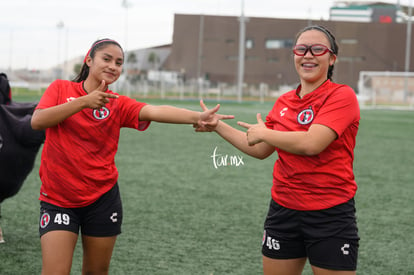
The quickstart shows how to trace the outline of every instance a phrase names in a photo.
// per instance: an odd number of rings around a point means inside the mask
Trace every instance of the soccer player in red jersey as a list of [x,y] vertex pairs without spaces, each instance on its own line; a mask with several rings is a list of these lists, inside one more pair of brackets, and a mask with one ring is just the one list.
[[81,71],[74,81],[56,80],[48,87],[37,106],[31,121],[32,128],[37,130],[46,129],[46,138],[43,149],[39,174],[42,182],[39,198],[41,202],[39,230],[41,238],[42,258],[42,274],[70,274],[73,254],[80,230],[81,230],[83,249],[83,274],[108,274],[111,257],[117,235],[121,233],[122,207],[118,186],[118,173],[114,160],[117,150],[120,131],[122,127],[134,128],[140,131],[146,130],[151,121],[180,124],[207,125],[212,121],[233,118],[233,116],[217,114],[219,104],[211,110],[199,112],[168,106],[156,106],[143,103],[122,95],[117,94],[108,89],[108,85],[113,83],[120,77],[124,60],[124,53],[121,47],[116,41],[109,39],[95,41],[85,58]]
[[[213,123],[206,127],[198,127],[195,131],[214,131],[241,151],[260,159],[267,158],[276,151],[278,158],[274,164],[270,206],[264,225],[264,233],[262,245],[264,275],[300,275],[308,258],[315,275],[334,274],[352,275],[356,273],[359,239],[356,221],[354,197],[357,189],[353,171],[354,150],[360,117],[360,111],[355,93],[349,86],[335,83],[331,79],[338,52],[338,47],[334,37],[329,30],[322,26],[307,26],[297,34],[293,48],[295,66],[301,84],[294,90],[288,92],[279,97],[264,121],[258,113],[257,124],[237,123],[248,131],[240,131],[221,121]],[[202,104],[203,111],[209,110]]]

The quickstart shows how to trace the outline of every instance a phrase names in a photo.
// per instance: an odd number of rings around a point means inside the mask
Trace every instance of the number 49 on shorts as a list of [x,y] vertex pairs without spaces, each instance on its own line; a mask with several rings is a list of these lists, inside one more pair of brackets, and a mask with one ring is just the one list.
[[57,213],[54,219],[54,223],[59,224],[69,225],[70,223],[70,218],[68,214]]

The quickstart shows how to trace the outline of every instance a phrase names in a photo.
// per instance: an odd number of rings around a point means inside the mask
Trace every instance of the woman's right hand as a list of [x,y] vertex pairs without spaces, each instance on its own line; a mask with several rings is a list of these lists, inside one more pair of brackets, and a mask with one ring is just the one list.
[[193,128],[194,126],[196,132],[211,132],[215,130],[220,120],[225,119],[232,119],[235,117],[232,115],[221,115],[216,113],[221,105],[217,104],[217,106],[212,109],[208,109],[204,103],[203,100],[200,100],[200,105],[203,111],[201,118],[199,122],[195,124],[193,124]]
[[107,103],[109,103],[109,98],[118,98],[119,96],[114,94],[108,93],[106,92],[107,88],[107,86],[105,82],[105,80],[102,80],[100,85],[93,91],[87,94],[86,96],[82,97],[82,99],[84,102],[86,108],[96,109],[100,109]]

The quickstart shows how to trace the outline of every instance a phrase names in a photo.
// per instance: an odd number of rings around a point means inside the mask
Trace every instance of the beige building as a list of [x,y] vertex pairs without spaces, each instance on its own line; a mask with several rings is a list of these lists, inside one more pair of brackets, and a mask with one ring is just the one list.
[[[283,85],[296,85],[298,81],[292,60],[293,55],[291,50],[296,33],[303,28],[310,24],[322,24],[332,31],[336,38],[339,46],[339,53],[334,73],[334,81],[348,84],[356,90],[360,71],[405,71],[406,34],[407,24],[399,23],[328,21],[314,21],[294,19],[260,18],[250,17],[246,21],[244,82],[250,85],[268,84],[272,88],[277,88]],[[167,70],[182,72],[187,80],[202,77],[209,80],[212,85],[222,82],[228,83],[232,85],[237,83],[239,44],[239,17],[183,14],[176,14],[174,20],[174,31],[171,52],[163,67]],[[410,61],[410,71],[414,71],[414,55],[412,53]],[[414,42],[410,51],[414,53]]]

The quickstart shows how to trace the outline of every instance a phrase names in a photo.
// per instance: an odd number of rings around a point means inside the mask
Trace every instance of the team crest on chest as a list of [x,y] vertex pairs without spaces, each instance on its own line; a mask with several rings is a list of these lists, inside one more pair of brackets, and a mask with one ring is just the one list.
[[311,106],[308,108],[303,110],[298,114],[297,119],[297,120],[299,124],[304,125],[308,124],[312,122],[314,118],[314,113]]
[[99,109],[94,109],[93,111],[93,115],[95,119],[100,120],[102,120],[108,117],[110,112],[106,107],[103,107]]

